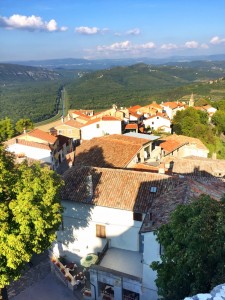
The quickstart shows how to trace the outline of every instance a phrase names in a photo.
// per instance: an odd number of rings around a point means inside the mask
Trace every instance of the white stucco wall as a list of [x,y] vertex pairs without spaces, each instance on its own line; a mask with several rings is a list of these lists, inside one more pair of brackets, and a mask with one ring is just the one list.
[[[139,230],[142,222],[133,221],[133,212],[129,211],[98,206],[86,205],[68,201],[63,201],[62,204],[65,208],[63,215],[64,230],[58,231],[58,244],[54,245],[54,251],[56,255],[60,255],[59,252],[63,250],[71,259],[76,260],[84,256],[89,253],[96,253],[102,250],[102,249],[106,243],[107,239],[110,239],[110,246],[122,249],[134,251],[139,251]],[[106,239],[100,238],[96,237],[96,224],[103,225],[106,227]]]
[[195,144],[189,144],[187,145],[186,145],[179,149],[179,157],[181,157],[194,156],[207,158],[208,156],[208,152],[210,151],[198,148]]
[[[149,119],[144,120],[143,122],[145,125],[145,127],[149,126],[151,130],[157,130],[159,127],[163,126],[167,126],[171,132],[170,128],[171,122],[169,119],[166,119],[159,116],[154,116],[156,117],[153,117]],[[153,122],[154,124],[151,123]]]
[[102,121],[100,126],[102,126],[102,131],[104,132],[104,136],[106,134],[121,134],[122,132],[122,130],[121,121]]
[[[81,130],[81,139],[84,140],[88,140],[94,137],[99,137],[103,135],[102,132],[102,130],[100,122],[98,122],[82,127]],[[97,123],[99,126],[99,128],[97,128]]]
[[[95,137],[99,137],[103,136],[107,134],[121,134],[121,121],[101,121],[82,127],[81,130],[81,137],[83,140],[87,140],[91,139]],[[97,124],[98,124],[99,128],[97,128]]]
[[143,263],[143,277],[142,283],[143,295],[141,299],[144,300],[156,300],[158,299],[157,292],[157,288],[155,282],[156,277],[157,273],[150,268],[150,264],[154,261],[156,261],[160,260],[160,246],[158,242],[156,240],[156,236],[152,233],[154,232],[150,232],[143,234],[144,236],[144,242]]
[[38,148],[27,146],[20,144],[15,144],[8,146],[7,150],[16,154],[19,154],[23,153],[29,158],[38,159],[36,160],[41,160],[47,163],[52,163],[51,158],[51,152],[50,150]]

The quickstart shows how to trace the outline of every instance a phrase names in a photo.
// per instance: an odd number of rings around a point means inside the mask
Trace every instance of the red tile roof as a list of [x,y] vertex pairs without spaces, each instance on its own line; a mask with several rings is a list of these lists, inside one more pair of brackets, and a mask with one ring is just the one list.
[[166,141],[160,144],[160,147],[165,151],[167,152],[165,153],[169,153],[175,150],[183,145],[184,145],[184,144],[175,140],[169,140],[167,141]]
[[199,157],[194,157],[190,156],[192,157],[179,158],[173,157],[166,157],[163,159],[165,163],[170,165],[171,170],[174,174],[191,175],[191,176],[195,175],[208,177],[209,176],[224,177],[225,179],[225,160],[214,159]]
[[221,199],[225,192],[225,185],[223,181],[219,179],[215,178],[211,178],[196,176],[192,177],[178,178],[173,186],[164,193],[158,197],[154,199],[150,209],[146,216],[142,225],[141,231],[142,233],[155,230],[163,224],[167,223],[169,220],[171,212],[175,209],[178,204],[187,204],[191,202],[196,200],[201,194],[206,194],[208,195],[217,201]]
[[168,136],[163,139],[166,141],[172,141],[170,140],[176,141],[181,144],[186,144],[184,143],[192,144],[196,144],[196,146],[200,149],[207,150],[205,151],[209,150],[207,148],[199,139],[195,138],[182,135],[178,135],[175,134]]
[[23,145],[29,147],[37,148],[39,149],[43,149],[51,151],[52,150],[50,146],[46,144],[34,142],[33,141],[29,141],[21,139],[19,139],[13,138],[15,139],[11,139],[9,144],[7,144],[7,141],[6,144],[9,145],[18,144]]
[[126,125],[125,128],[126,129],[138,129],[138,126],[139,125],[130,123]]
[[56,142],[57,138],[54,136],[39,129],[35,129],[27,133],[23,134],[20,136],[19,137],[19,138],[23,138],[24,136],[28,136],[36,138],[42,140],[51,144],[54,144]]
[[[62,191],[62,199],[65,200],[79,202],[88,204],[108,207],[144,213],[150,208],[153,200],[164,191],[173,186],[173,178],[165,175],[156,174],[126,170],[117,169],[99,168],[75,166],[71,168],[62,175],[65,182],[65,185]],[[155,193],[151,192],[151,187],[157,187],[157,192]],[[91,185],[93,190],[90,193],[90,187]]]
[[81,145],[76,148],[76,152],[75,163],[80,163],[84,165],[94,166],[99,167],[115,167],[122,168],[126,167],[145,144],[150,142],[149,140],[142,138],[137,138],[121,135],[114,134],[110,135],[91,139],[92,140],[83,141]]
[[71,119],[72,120],[69,120],[64,123],[65,125],[80,129],[83,125],[83,124],[75,120]]
[[162,106],[166,106],[172,108],[170,109],[175,109],[179,107],[184,107],[185,105],[183,103],[179,102],[166,102],[162,104]]

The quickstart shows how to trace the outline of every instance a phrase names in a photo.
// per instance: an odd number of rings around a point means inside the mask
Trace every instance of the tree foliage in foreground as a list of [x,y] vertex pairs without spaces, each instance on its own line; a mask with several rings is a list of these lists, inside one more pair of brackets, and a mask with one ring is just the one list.
[[13,155],[7,152],[0,146],[0,243],[0,288],[2,288],[10,283],[10,281],[19,277],[26,264],[31,258],[34,253],[40,253],[49,247],[55,239],[55,234],[61,222],[61,215],[62,209],[60,202],[59,191],[62,183],[58,175],[46,167],[42,168],[39,164],[35,164],[30,167],[25,163],[19,165],[15,165]]
[[17,132],[18,133],[20,134],[21,133],[25,130],[30,130],[34,128],[34,126],[33,122],[29,119],[21,119],[17,121],[15,127],[15,128]]
[[162,245],[164,252],[161,258],[161,262],[156,261],[151,264],[152,269],[157,271],[157,275],[156,283],[159,290],[159,294],[165,299],[170,300],[177,300],[184,299],[184,297],[194,295],[198,293],[204,293],[208,292],[215,286],[225,282],[225,206],[224,201],[218,202],[214,200],[207,195],[201,195],[196,201],[188,205],[182,205],[178,206],[171,216],[169,223],[162,226],[156,232],[158,242]]

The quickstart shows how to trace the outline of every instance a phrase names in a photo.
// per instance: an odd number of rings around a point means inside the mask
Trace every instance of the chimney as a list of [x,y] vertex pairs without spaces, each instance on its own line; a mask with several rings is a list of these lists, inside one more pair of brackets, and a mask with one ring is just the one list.
[[64,116],[61,117],[61,122],[64,123]]

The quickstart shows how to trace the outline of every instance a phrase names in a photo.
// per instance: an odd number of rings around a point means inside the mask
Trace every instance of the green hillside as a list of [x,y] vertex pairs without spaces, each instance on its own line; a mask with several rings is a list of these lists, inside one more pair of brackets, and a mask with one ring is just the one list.
[[21,82],[43,81],[48,80],[57,80],[61,78],[61,74],[57,72],[42,68],[27,66],[18,65],[14,64],[5,64],[1,63],[0,66],[0,84],[9,84]]
[[137,64],[136,65],[119,67],[93,72],[83,72],[79,70],[58,70],[54,72],[45,69],[32,67],[4,64],[0,64],[0,119],[7,117],[15,121],[21,118],[29,118],[34,122],[39,122],[54,116],[57,112],[57,104],[59,91],[63,84],[66,90],[66,99],[68,104],[68,108],[88,108],[98,110],[108,108],[115,104],[119,106],[128,107],[135,104],[145,105],[152,101],[175,101],[185,96],[189,97],[191,93],[195,94],[196,99],[201,98],[214,101],[224,99],[225,91],[224,80],[214,81],[210,84],[209,81],[213,79],[225,77],[225,63],[205,62],[195,62],[191,63],[178,63],[176,66],[172,65],[165,65],[161,66],[157,65]]
[[103,109],[108,107],[115,103],[121,106],[129,106],[137,103],[141,104],[145,104],[152,100],[160,101],[171,100],[175,100],[185,95],[194,92],[198,94],[198,89],[200,89],[200,94],[208,94],[211,88],[207,86],[210,79],[214,79],[225,75],[225,70],[212,70],[209,73],[207,68],[202,70],[180,66],[153,66],[142,64],[138,64],[128,67],[117,67],[112,69],[86,74],[77,80],[75,80],[66,86],[69,98],[71,108],[84,108]]

